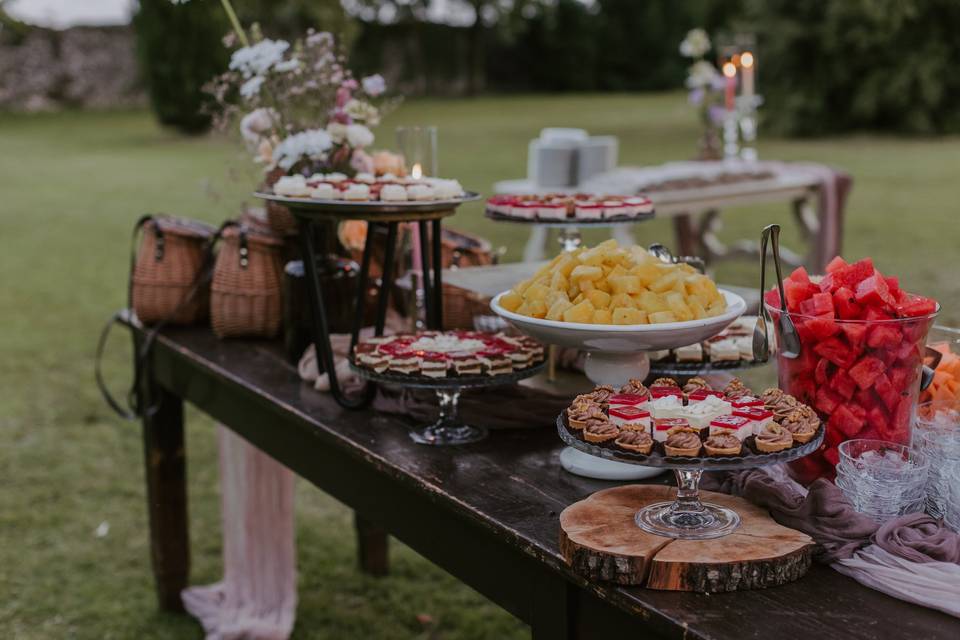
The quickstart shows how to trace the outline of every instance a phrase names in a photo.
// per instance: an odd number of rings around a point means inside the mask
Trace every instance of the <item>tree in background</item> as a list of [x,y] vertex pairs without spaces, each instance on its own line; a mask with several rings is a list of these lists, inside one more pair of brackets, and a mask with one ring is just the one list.
[[161,123],[188,134],[202,133],[209,128],[212,118],[202,110],[206,100],[201,88],[206,81],[225,70],[228,57],[221,40],[229,28],[220,3],[206,1],[198,1],[174,4],[169,0],[140,0],[133,17],[133,24],[136,35],[138,59],[154,113]]

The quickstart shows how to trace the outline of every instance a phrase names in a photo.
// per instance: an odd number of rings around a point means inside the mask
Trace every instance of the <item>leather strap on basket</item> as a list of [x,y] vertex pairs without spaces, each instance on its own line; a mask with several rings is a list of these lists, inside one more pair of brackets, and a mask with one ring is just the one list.
[[[140,406],[142,397],[139,393],[150,352],[158,334],[196,295],[212,278],[214,263],[214,247],[226,229],[239,224],[233,221],[225,221],[208,240],[203,251],[203,261],[187,293],[172,311],[149,330],[134,357],[134,378],[127,395],[125,406],[111,394],[106,385],[102,373],[102,359],[109,333],[114,325],[120,323],[139,324],[133,309],[133,277],[137,256],[137,238],[146,224],[157,219],[153,214],[145,214],[139,218],[134,227],[131,243],[130,276],[128,280],[127,307],[114,313],[104,326],[98,340],[95,357],[95,379],[102,396],[109,406],[122,418],[130,420],[154,415],[160,407],[159,402],[146,406]],[[158,224],[154,224],[156,243],[155,259],[159,261],[164,257],[164,233]]]

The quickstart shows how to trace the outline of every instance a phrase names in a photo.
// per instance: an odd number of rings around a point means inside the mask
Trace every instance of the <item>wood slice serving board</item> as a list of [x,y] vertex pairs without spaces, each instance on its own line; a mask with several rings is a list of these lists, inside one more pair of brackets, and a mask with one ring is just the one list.
[[776,523],[765,510],[738,497],[702,491],[700,499],[734,509],[741,518],[741,525],[729,536],[706,540],[674,540],[645,532],[636,525],[634,517],[638,510],[650,503],[674,500],[675,487],[656,485],[628,485],[600,491],[568,507],[560,515],[560,549],[567,562],[577,571],[592,580],[603,580],[625,585],[639,585],[658,590],[717,592],[765,588],[791,582],[803,576],[810,567],[814,542],[809,536]]

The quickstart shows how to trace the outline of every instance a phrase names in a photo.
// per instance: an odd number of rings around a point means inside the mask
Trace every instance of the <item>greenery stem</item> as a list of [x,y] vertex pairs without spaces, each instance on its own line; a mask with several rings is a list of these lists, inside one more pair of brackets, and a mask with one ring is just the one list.
[[221,0],[222,5],[230,21],[235,32],[243,46],[249,46],[249,42],[247,37],[229,0]]

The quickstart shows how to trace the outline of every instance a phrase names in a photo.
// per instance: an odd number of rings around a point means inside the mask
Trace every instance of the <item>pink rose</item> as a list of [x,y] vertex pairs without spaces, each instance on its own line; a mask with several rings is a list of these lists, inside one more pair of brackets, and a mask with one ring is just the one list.
[[346,89],[350,91],[356,90],[359,86],[358,82],[355,79],[351,78],[344,81],[341,86]]
[[351,90],[345,87],[346,86],[342,86],[337,89],[336,96],[336,106],[341,107],[345,106],[351,97]]

